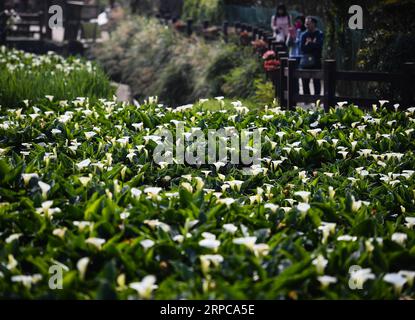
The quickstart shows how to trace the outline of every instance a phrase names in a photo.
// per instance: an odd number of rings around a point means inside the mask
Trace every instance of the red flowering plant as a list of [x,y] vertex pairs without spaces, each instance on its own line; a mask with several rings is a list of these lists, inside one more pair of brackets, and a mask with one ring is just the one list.
[[277,70],[280,65],[280,61],[275,59],[276,60],[268,60],[264,62],[264,69],[268,72],[277,71]]
[[277,59],[276,54],[273,50],[267,50],[263,55],[264,64],[264,68],[266,72],[273,72],[277,70],[280,64],[280,61]]
[[277,57],[276,53],[272,50],[267,50],[262,57],[264,61],[264,65],[263,65],[268,78],[269,79],[274,83],[276,82],[277,76],[277,69],[278,71],[280,65],[280,61],[277,58]]

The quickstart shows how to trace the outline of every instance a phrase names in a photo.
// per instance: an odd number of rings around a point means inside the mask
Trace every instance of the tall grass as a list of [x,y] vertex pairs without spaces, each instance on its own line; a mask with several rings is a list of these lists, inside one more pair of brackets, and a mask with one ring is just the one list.
[[41,56],[30,54],[15,50],[9,50],[2,47],[0,50],[0,104],[5,108],[9,108],[21,106],[23,100],[27,100],[36,101],[48,95],[53,96],[59,100],[69,100],[79,97],[88,97],[92,100],[111,97],[114,91],[106,74],[92,63],[75,58],[65,59],[59,56],[52,54]]

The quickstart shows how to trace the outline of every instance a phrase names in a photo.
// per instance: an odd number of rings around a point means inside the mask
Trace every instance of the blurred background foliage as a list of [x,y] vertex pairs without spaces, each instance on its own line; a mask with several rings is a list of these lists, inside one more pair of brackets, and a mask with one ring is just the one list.
[[[161,1],[139,0],[138,4],[137,15],[133,15],[120,24],[108,43],[101,45],[94,50],[96,57],[115,80],[125,82],[130,85],[136,97],[142,97],[148,94],[159,94],[166,102],[174,104],[186,103],[195,99],[217,95],[257,99],[258,92],[264,93],[263,85],[259,91],[257,86],[266,84],[259,61],[246,48],[227,45],[221,41],[206,41],[195,36],[189,39],[173,30],[168,30],[155,20],[145,18],[142,16],[155,16],[160,7]],[[325,35],[324,58],[337,59],[338,69],[399,72],[403,62],[415,60],[415,35],[414,31],[415,0],[374,0],[360,1],[344,0],[340,1],[330,0],[315,1],[305,0],[294,0],[286,3],[290,11],[320,17]],[[241,14],[253,9],[261,13],[263,9],[268,12],[276,6],[277,0],[182,0],[181,20],[192,19],[199,25],[204,19],[218,25],[229,18],[229,10],[238,10]],[[351,82],[340,82],[338,89],[340,95],[369,96],[376,97],[392,89],[384,85],[373,83],[366,86]],[[364,30],[349,30],[348,23],[350,17],[349,7],[355,4],[361,5],[364,10]],[[231,19],[239,17],[234,11]],[[269,101],[269,97],[260,99]]]
[[257,93],[263,92],[256,87],[265,81],[261,59],[254,55],[251,47],[242,47],[235,44],[225,44],[223,40],[205,41],[203,37],[193,36],[189,38],[172,28],[166,28],[155,19],[139,16],[134,17],[120,23],[117,29],[112,33],[110,40],[98,45],[92,50],[92,54],[109,74],[112,79],[130,85],[134,97],[138,99],[144,98],[149,95],[158,95],[163,102],[173,105],[186,104],[201,98],[220,96],[224,95],[229,98],[268,100],[263,97],[257,97]]

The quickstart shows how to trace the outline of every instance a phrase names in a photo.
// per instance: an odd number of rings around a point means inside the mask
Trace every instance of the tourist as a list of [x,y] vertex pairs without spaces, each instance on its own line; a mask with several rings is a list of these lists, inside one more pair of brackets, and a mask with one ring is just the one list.
[[305,22],[305,17],[303,16],[298,16],[295,20],[294,26],[290,28],[289,36],[287,40],[287,45],[290,49],[290,58],[299,59],[300,59],[301,55],[300,48],[301,41],[301,37],[302,33],[306,31]]
[[[321,69],[321,64],[322,52],[324,36],[322,31],[317,28],[317,22],[316,18],[308,16],[305,21],[305,25],[307,30],[301,34],[300,49],[301,56],[300,63],[300,68],[305,69]],[[310,94],[310,79],[302,79],[303,87],[303,91],[306,95]],[[314,90],[316,95],[320,95],[321,91],[321,84],[320,80],[313,79],[314,86]]]
[[277,8],[276,12],[274,16],[272,16],[271,23],[271,27],[273,31],[274,38],[276,38],[278,42],[283,42],[285,43],[289,34],[289,29],[291,25],[291,20],[285,5],[284,4],[280,4]]

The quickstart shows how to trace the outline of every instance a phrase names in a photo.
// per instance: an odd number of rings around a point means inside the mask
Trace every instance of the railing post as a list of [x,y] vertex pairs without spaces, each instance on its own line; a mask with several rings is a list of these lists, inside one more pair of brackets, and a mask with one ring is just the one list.
[[403,65],[402,81],[401,82],[402,93],[401,91],[403,107],[407,108],[415,106],[413,87],[413,85],[415,77],[415,62],[408,62]]
[[275,39],[273,36],[271,36],[267,38],[268,48],[270,50],[272,50],[272,44]]
[[288,59],[288,65],[287,86],[288,93],[287,98],[287,109],[289,110],[294,108],[296,103],[295,99],[294,98],[295,94],[299,94],[296,91],[298,85],[296,85],[296,80],[298,83],[298,79],[295,78],[294,73],[297,67],[297,60],[295,59]]
[[239,21],[236,21],[234,26],[235,28],[235,33],[238,33],[240,30],[241,25]]
[[4,45],[6,42],[6,26],[8,17],[7,17],[5,12],[2,11],[4,10],[0,10],[0,45]]
[[282,105],[283,95],[284,97],[282,90],[282,84],[284,80],[284,77],[282,71],[281,73],[282,65],[282,60],[283,58],[287,58],[287,53],[285,52],[278,52],[277,55],[278,60],[280,61],[280,65],[278,70],[277,71],[276,79],[275,84],[275,96],[280,105]]
[[223,23],[222,32],[223,30],[224,41],[227,42],[228,42],[228,29],[229,25],[228,21],[224,21]]
[[187,28],[186,26],[187,35],[190,36],[192,35],[193,31],[192,29],[193,21],[192,19],[188,19],[187,22]]
[[285,68],[287,67],[288,63],[288,58],[286,57],[281,57],[280,60],[280,70],[278,79],[278,83],[279,83],[278,87],[279,93],[278,91],[277,96],[280,106],[285,107],[287,104],[285,96],[285,92],[287,89],[287,81],[285,75]]
[[205,30],[209,28],[209,20],[204,20],[203,23],[203,30]]
[[254,42],[257,38],[258,32],[258,28],[256,27],[254,27],[252,31],[253,32],[253,36],[252,34],[253,38]]
[[[336,79],[336,61],[334,60],[325,60],[324,63],[324,95],[323,99],[324,107],[325,111],[328,112],[330,107],[333,107],[335,104]],[[319,81],[321,80],[316,80]]]

